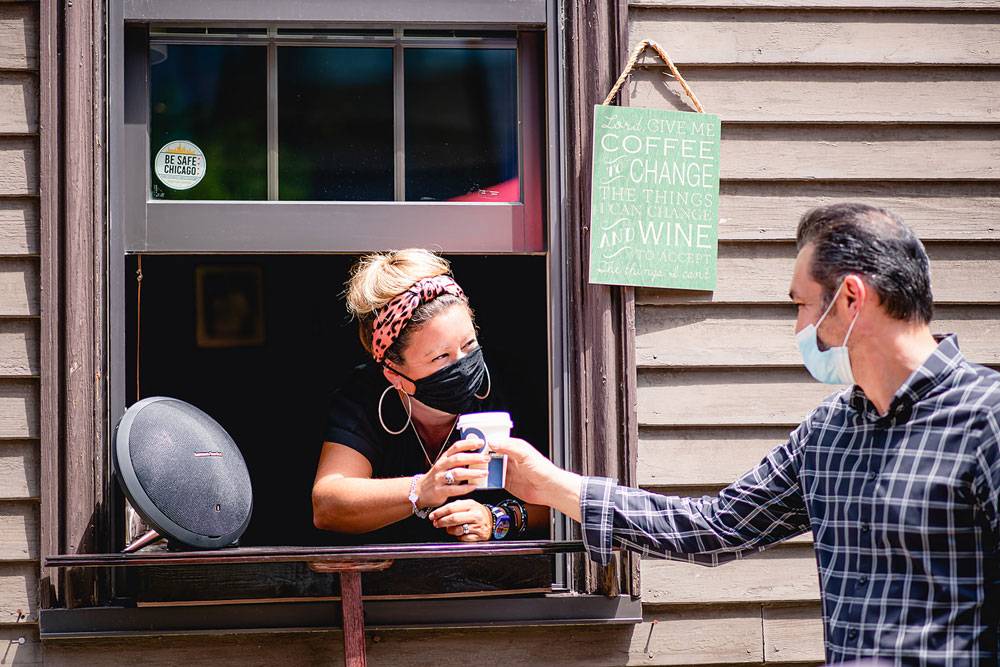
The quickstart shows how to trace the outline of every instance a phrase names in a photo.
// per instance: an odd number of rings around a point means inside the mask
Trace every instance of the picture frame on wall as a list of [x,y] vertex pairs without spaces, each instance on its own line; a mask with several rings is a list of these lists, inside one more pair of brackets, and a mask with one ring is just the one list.
[[219,348],[263,345],[265,341],[262,268],[258,266],[223,266],[205,265],[196,267],[196,343],[199,348]]

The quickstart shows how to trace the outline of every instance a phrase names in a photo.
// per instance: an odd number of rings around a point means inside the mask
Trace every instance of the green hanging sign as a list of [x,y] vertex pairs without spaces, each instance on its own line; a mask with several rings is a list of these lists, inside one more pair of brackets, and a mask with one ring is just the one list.
[[714,290],[716,285],[721,118],[712,114],[599,105],[595,106],[592,197],[590,233],[590,283],[698,290]]

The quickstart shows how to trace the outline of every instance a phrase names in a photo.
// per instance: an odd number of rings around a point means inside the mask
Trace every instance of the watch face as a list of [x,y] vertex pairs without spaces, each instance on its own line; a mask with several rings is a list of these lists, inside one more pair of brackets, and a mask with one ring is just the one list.
[[502,539],[508,533],[510,526],[509,518],[505,516],[502,518],[498,518],[495,522],[493,534],[494,539],[497,540]]

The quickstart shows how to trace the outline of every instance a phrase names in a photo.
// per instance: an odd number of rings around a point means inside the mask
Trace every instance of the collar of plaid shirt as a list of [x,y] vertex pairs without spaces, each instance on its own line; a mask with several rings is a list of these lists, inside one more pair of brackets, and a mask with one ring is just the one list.
[[593,558],[609,559],[612,544],[654,555],[712,565],[749,555],[811,528],[818,567],[828,663],[875,656],[910,665],[997,665],[1000,606],[1000,565],[998,561],[1000,458],[1000,373],[968,362],[959,351],[956,337],[949,335],[897,391],[885,416],[880,416],[859,387],[841,390],[828,397],[790,435],[789,441],[771,451],[759,465],[713,498],[693,499],[662,496],[615,485],[611,479],[584,478],[581,506],[585,541]]
[[905,423],[911,415],[914,404],[935,390],[958,366],[965,359],[958,348],[957,335],[935,335],[939,345],[935,352],[907,379],[894,395],[886,415],[880,415],[874,405],[859,386],[853,386],[848,401],[849,405],[866,420],[874,422],[881,428]]

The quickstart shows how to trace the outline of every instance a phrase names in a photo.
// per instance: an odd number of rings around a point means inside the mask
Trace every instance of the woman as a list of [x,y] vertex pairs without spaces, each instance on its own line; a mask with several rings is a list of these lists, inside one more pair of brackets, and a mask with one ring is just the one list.
[[468,483],[486,475],[485,471],[467,467],[485,462],[490,456],[477,453],[475,443],[450,443],[458,437],[455,428],[459,414],[504,409],[479,348],[472,311],[465,295],[449,273],[449,262],[427,250],[412,249],[363,257],[353,268],[346,292],[348,311],[358,319],[361,342],[374,361],[357,368],[335,395],[312,493],[314,522],[318,528],[347,533],[372,533],[365,541],[415,542],[441,540],[447,533],[465,542],[513,537],[548,522],[547,508],[526,506],[502,492],[498,501],[465,497],[476,488]]

